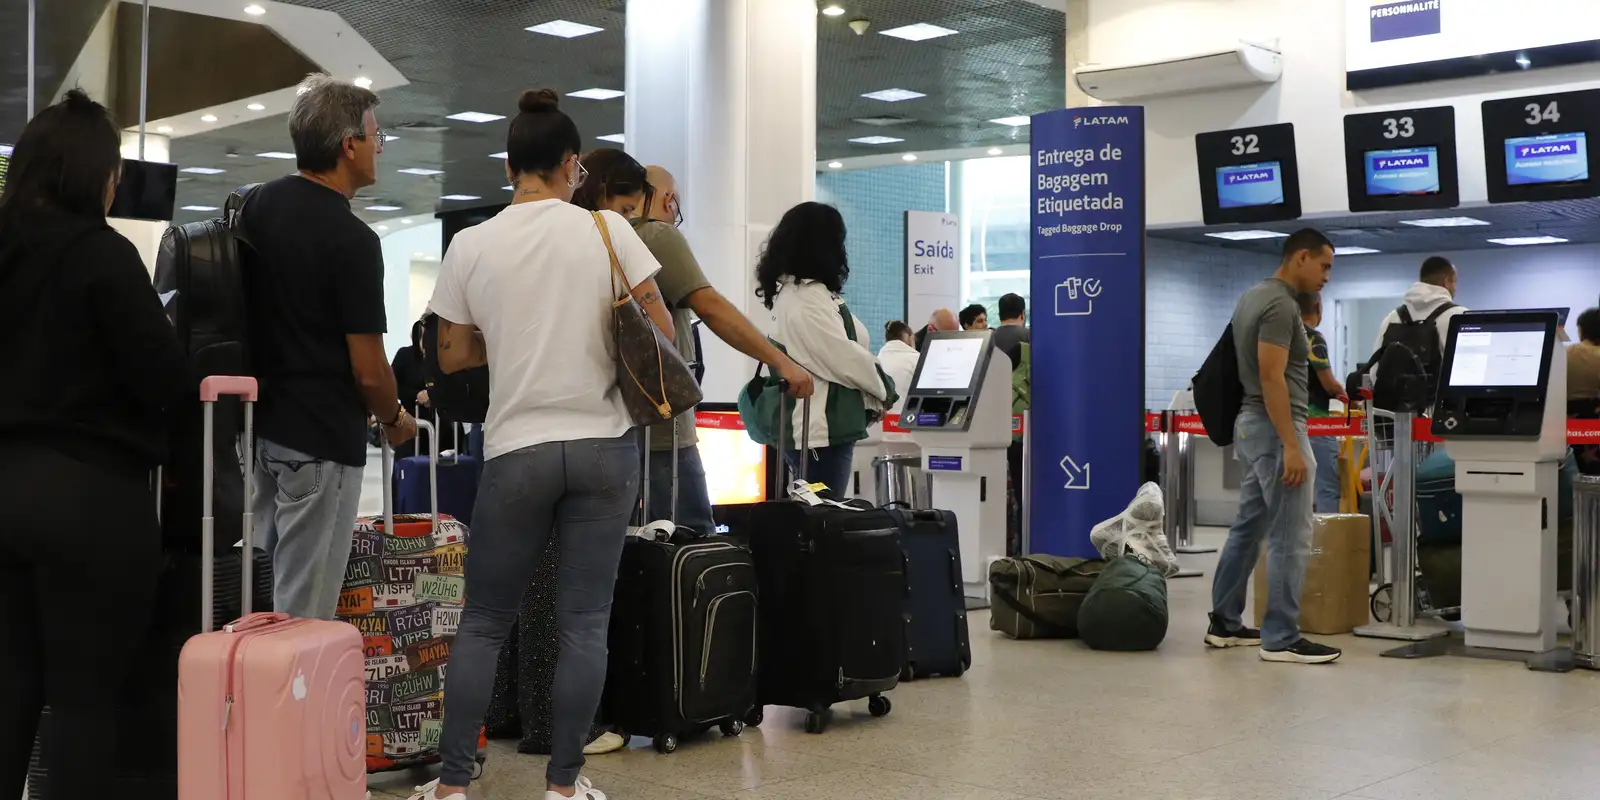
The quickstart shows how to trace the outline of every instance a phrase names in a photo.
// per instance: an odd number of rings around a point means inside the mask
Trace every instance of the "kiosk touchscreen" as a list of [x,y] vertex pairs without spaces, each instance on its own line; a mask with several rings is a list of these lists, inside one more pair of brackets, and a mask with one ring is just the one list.
[[1566,359],[1558,337],[1559,315],[1552,311],[1468,312],[1452,318],[1439,383],[1431,431],[1443,439],[1456,467],[1456,487],[1462,498],[1462,617],[1468,646],[1541,653],[1555,648],[1560,602],[1556,595],[1556,546],[1558,523],[1558,472],[1566,451]]
[[968,332],[936,332],[928,335],[902,411],[901,423],[921,450],[923,466],[932,481],[932,506],[954,512],[959,526],[963,585],[968,598],[986,599],[988,562],[1005,556],[1006,448],[1011,444],[1011,360],[994,352],[990,331]]

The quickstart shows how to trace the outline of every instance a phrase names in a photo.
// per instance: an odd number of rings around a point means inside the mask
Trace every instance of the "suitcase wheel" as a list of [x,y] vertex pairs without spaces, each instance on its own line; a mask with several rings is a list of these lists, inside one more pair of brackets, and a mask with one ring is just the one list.
[[664,754],[670,754],[676,751],[678,747],[678,740],[677,735],[665,734],[654,736],[653,743],[654,749],[658,752]]
[[727,737],[735,737],[739,736],[743,733],[745,726],[745,722],[735,719],[731,719],[720,722],[720,730],[723,735]]
[[890,713],[892,706],[890,699],[881,695],[874,695],[869,698],[868,711],[874,717],[883,717]]
[[812,711],[807,713],[804,722],[804,729],[807,734],[820,734],[824,732],[828,726],[831,720],[831,711],[827,709],[820,711]]
[[912,682],[919,676],[913,663],[907,663],[902,669],[899,678],[900,682]]
[[747,727],[753,727],[758,728],[764,720],[764,707],[757,705],[750,710],[746,715],[744,719],[744,725]]

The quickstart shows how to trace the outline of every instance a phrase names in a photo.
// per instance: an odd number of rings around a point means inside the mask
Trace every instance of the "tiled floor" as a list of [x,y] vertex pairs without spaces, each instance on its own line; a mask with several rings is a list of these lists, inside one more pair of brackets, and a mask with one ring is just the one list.
[[[1185,556],[1208,575],[1171,582],[1172,624],[1165,644],[1155,653],[1099,654],[1070,641],[1014,642],[989,632],[983,611],[973,615],[974,668],[963,677],[905,684],[892,693],[894,711],[882,720],[868,717],[863,702],[839,708],[834,726],[818,737],[801,733],[799,712],[770,707],[764,725],[732,740],[714,737],[684,744],[673,756],[658,755],[641,739],[629,751],[592,758],[584,773],[615,800],[810,800],[818,797],[881,800],[1133,800],[1322,800],[1339,797],[1373,800],[1593,800],[1600,791],[1600,674],[1531,674],[1519,664],[1452,659],[1405,661],[1377,658],[1392,643],[1332,636],[1347,655],[1325,668],[1261,663],[1252,649],[1210,653],[1201,645],[1214,556]],[[470,800],[542,800],[543,761],[498,744]],[[374,780],[375,795],[405,796],[413,776]]]

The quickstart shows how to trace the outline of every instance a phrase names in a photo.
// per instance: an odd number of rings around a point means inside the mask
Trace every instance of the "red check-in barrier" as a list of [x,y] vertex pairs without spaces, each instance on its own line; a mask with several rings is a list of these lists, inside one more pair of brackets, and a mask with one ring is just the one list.
[[[1361,437],[1366,435],[1362,417],[1340,417],[1310,418],[1307,422],[1309,436],[1321,437]],[[1567,439],[1570,444],[1600,444],[1600,420],[1567,420]],[[1197,435],[1205,435],[1205,429],[1198,415],[1178,415],[1173,418],[1176,432]],[[1431,419],[1417,416],[1412,425],[1413,441],[1426,442],[1443,442],[1441,438],[1431,434]],[[1161,432],[1161,415],[1157,413],[1146,413],[1146,432]]]
[[[731,430],[744,430],[745,426],[737,412],[721,411],[696,411],[696,426],[700,428]],[[886,414],[883,421],[884,432],[909,433],[910,431],[899,424],[900,414]],[[1024,416],[1020,414],[1012,415],[1011,428],[1013,434],[1021,434],[1024,429]],[[1196,422],[1198,426],[1198,417],[1195,417]],[[1159,420],[1158,414],[1155,419]]]

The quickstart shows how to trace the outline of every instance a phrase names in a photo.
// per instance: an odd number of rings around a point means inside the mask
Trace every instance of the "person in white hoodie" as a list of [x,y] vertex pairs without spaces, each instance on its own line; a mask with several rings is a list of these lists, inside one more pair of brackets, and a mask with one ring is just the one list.
[[909,388],[920,359],[920,352],[914,345],[915,334],[909,325],[902,321],[897,320],[887,323],[885,330],[885,343],[878,353],[878,360],[885,373],[892,379],[900,396],[889,410],[890,414],[899,414],[904,404],[906,392]]
[[[869,347],[871,338],[863,323],[851,313],[840,295],[849,274],[845,244],[846,228],[836,207],[808,201],[788,210],[767,240],[756,268],[757,295],[776,316],[774,343],[815,378],[810,407],[807,480],[825,485],[842,495],[848,488],[855,442],[867,437],[867,426],[878,420],[897,399],[896,382],[887,376]],[[792,409],[787,440],[780,444],[791,467],[800,470],[800,427],[805,424],[802,403],[785,403]]]
[[1468,309],[1453,303],[1458,274],[1453,264],[1443,256],[1431,256],[1424,261],[1421,267],[1418,281],[1405,292],[1403,304],[1384,319],[1371,353],[1381,349],[1391,326],[1403,323],[1400,312],[1402,307],[1412,323],[1425,321],[1438,311],[1434,321],[1438,334],[1441,355],[1447,342],[1450,319]]

